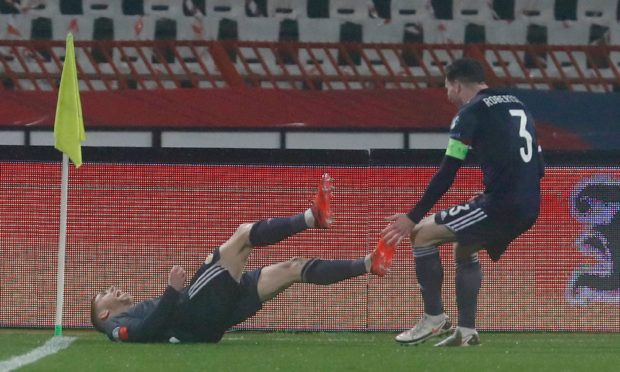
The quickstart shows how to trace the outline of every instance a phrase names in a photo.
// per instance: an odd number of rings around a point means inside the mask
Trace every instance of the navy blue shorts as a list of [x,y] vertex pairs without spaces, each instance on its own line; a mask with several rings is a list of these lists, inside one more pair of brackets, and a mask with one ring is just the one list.
[[218,342],[229,328],[242,322],[253,315],[263,307],[258,295],[257,285],[261,272],[261,268],[243,273],[239,284],[234,280],[228,271],[219,265],[220,255],[218,247],[213,253],[213,259],[209,262],[202,265],[193,276],[187,289],[189,300],[186,304],[184,315],[186,327],[190,333],[189,341],[208,342]]
[[498,209],[501,213],[496,212],[494,208],[487,204],[484,195],[471,201],[437,212],[434,219],[437,224],[444,225],[456,235],[457,242],[464,246],[481,246],[486,250],[493,261],[498,261],[510,243],[534,224],[538,214],[538,208],[532,208],[532,212],[525,214],[520,211],[512,210],[508,208]]

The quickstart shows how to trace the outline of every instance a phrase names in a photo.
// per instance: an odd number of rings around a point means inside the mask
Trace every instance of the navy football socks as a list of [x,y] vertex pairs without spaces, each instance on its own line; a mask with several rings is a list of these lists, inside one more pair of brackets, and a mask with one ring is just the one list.
[[302,282],[323,285],[327,285],[339,282],[343,280],[359,276],[366,273],[366,269],[363,257],[355,260],[331,260],[313,259],[307,262],[302,269],[301,276]]
[[305,219],[304,212],[296,215],[288,217],[281,217],[258,221],[252,226],[249,239],[252,246],[263,246],[277,243],[308,228]]
[[443,303],[441,297],[441,290],[443,282],[443,278],[444,274],[438,248],[435,246],[429,246],[425,247],[414,247],[414,253],[416,274],[423,298],[424,306],[424,312],[429,315],[439,315],[444,313]]
[[473,253],[470,257],[456,260],[456,292],[458,312],[458,326],[475,329],[475,322],[478,294],[481,286],[482,278],[482,273],[477,253]]

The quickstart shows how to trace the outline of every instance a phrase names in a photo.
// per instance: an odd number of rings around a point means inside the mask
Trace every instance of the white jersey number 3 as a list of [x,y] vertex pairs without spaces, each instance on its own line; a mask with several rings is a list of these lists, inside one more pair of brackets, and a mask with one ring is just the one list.
[[527,130],[526,123],[527,125],[527,117],[523,109],[515,109],[513,110],[509,110],[510,115],[519,118],[519,123],[520,127],[519,132],[519,136],[525,139],[526,143],[526,147],[520,147],[520,153],[521,157],[525,163],[529,163],[532,158],[532,136]]

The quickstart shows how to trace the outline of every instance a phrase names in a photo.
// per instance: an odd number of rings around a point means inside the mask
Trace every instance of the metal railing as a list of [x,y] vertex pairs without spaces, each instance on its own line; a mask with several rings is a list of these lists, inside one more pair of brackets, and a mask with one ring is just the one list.
[[[297,43],[281,42],[214,41],[79,41],[75,43],[77,64],[81,90],[101,90],[242,87],[255,87],[281,89],[331,90],[338,89],[414,89],[443,86],[444,67],[457,57],[470,56],[484,61],[489,82],[494,85],[532,89],[562,89],[574,91],[607,92],[620,90],[620,46],[603,45],[595,46],[509,45],[475,44],[415,44]],[[0,41],[0,89],[49,91],[57,89],[64,56],[65,41]]]

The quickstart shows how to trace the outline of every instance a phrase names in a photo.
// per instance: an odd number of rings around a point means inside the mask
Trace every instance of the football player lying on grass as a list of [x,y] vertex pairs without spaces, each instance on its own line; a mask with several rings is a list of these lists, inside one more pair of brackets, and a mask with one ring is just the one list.
[[394,248],[380,245],[370,254],[354,260],[331,260],[296,258],[247,272],[243,270],[254,247],[274,244],[309,228],[327,229],[333,221],[330,205],[332,192],[332,180],[327,173],[322,178],[311,208],[300,214],[283,218],[274,218],[253,223],[241,224],[230,238],[209,255],[190,281],[189,286],[185,287],[186,273],[181,266],[173,266],[168,277],[168,286],[160,297],[137,303],[133,302],[132,296],[113,286],[93,297],[91,304],[91,322],[97,330],[107,335],[111,340],[134,342],[218,342],[229,328],[244,321],[259,311],[263,303],[273,298],[293,284],[298,282],[327,285],[369,273],[383,276],[389,268],[391,257],[385,250]]

